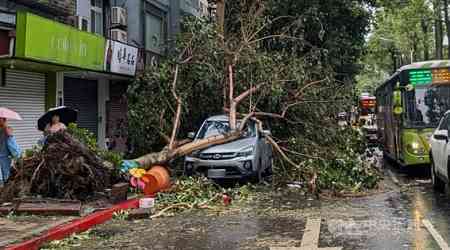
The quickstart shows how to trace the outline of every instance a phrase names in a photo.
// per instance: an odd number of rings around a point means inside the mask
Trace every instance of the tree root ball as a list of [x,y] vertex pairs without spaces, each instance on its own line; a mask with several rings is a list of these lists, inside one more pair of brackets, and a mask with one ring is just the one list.
[[17,161],[12,170],[12,174],[2,191],[0,195],[0,199],[4,201],[10,200],[17,197],[39,195],[43,197],[49,197],[53,198],[86,200],[90,198],[98,192],[103,192],[105,188],[111,187],[114,169],[107,168],[95,152],[91,151],[67,132],[60,132],[50,135],[47,139],[47,143],[41,150],[33,152],[32,156],[26,157]]

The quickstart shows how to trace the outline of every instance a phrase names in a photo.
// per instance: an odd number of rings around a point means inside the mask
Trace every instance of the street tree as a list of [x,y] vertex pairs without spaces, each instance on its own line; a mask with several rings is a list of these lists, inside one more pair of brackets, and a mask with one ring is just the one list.
[[[130,118],[130,131],[137,155],[145,154],[125,163],[129,166],[149,167],[156,164],[167,165],[171,160],[211,146],[239,139],[248,121],[255,121],[259,128],[272,127],[274,137],[266,134],[266,139],[278,154],[283,174],[291,179],[305,178],[314,180],[320,176],[329,184],[342,175],[347,176],[346,182],[354,186],[356,181],[366,183],[366,179],[375,180],[374,176],[361,169],[355,155],[357,140],[352,141],[352,132],[338,129],[335,117],[339,111],[348,110],[351,103],[354,84],[353,78],[358,69],[357,60],[361,53],[369,16],[362,1],[337,0],[326,3],[315,2],[300,4],[293,1],[285,5],[280,1],[241,0],[237,1],[217,1],[224,4],[224,22],[213,23],[199,19],[189,20],[183,24],[183,33],[179,38],[176,53],[165,60],[157,67],[150,68],[129,88]],[[231,130],[227,133],[205,139],[192,141],[181,139],[207,116],[225,112],[229,117]],[[318,174],[320,167],[334,168],[336,164],[350,167],[342,167],[332,175]],[[341,17],[346,19],[334,25]]]

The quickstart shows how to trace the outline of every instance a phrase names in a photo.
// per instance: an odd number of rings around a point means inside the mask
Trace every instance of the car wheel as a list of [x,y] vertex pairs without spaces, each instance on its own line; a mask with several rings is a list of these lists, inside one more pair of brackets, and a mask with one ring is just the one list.
[[443,191],[445,186],[444,182],[438,177],[436,173],[436,169],[435,164],[433,159],[431,159],[431,174],[432,184],[434,189],[439,191]]
[[194,175],[194,171],[192,167],[188,168],[190,167],[184,166],[184,175],[190,177]]
[[193,171],[191,170],[186,170],[185,168],[184,175],[188,177],[192,177],[193,175]]

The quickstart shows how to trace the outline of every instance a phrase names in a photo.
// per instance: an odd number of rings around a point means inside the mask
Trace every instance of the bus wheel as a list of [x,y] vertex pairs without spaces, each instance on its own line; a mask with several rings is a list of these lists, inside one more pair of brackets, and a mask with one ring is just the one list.
[[445,183],[437,176],[436,171],[435,164],[433,159],[431,159],[431,174],[432,184],[434,189],[439,191],[443,191],[445,186]]

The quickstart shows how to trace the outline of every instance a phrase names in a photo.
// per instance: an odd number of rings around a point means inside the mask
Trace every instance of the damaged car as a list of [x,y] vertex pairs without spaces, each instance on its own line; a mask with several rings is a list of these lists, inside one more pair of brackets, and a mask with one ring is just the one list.
[[[272,171],[273,158],[272,147],[265,139],[265,135],[271,135],[269,130],[258,131],[256,121],[250,120],[244,130],[243,135],[240,139],[224,144],[213,146],[206,149],[197,151],[185,158],[184,168],[186,175],[192,175],[196,174],[205,176],[211,179],[236,179],[251,178],[259,182],[266,175],[270,175]],[[194,141],[230,132],[229,119],[227,115],[220,115],[211,117],[205,120],[197,133],[190,133],[189,135]]]

